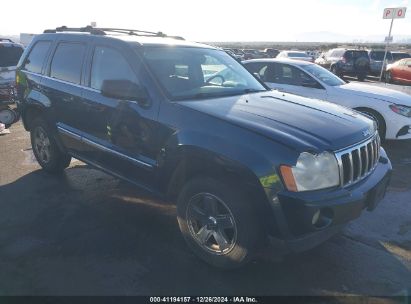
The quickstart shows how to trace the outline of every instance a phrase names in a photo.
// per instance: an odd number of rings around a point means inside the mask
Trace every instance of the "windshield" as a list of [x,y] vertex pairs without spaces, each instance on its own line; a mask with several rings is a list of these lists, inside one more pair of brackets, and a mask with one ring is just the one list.
[[19,47],[11,46],[0,46],[0,67],[5,67],[16,66],[19,60],[21,55],[23,52],[23,48]]
[[337,86],[345,84],[343,80],[324,68],[320,66],[313,64],[309,64],[311,65],[302,65],[301,68],[313,75],[327,85],[332,86]]
[[146,47],[144,51],[144,56],[150,68],[166,92],[172,100],[198,99],[227,96],[238,95],[251,92],[266,91],[265,87],[259,82],[240,64],[234,59],[223,51],[212,49],[185,47],[160,47]]
[[411,56],[411,55],[410,55],[406,53],[392,53],[393,60],[397,61],[397,60],[406,58],[410,58]]
[[288,55],[290,57],[310,57],[305,53],[293,52],[289,52]]

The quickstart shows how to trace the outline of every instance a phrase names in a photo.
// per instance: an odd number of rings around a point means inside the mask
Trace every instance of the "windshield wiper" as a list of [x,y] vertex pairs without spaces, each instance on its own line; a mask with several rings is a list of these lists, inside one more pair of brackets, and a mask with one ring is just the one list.
[[243,92],[244,93],[246,94],[251,93],[265,92],[268,90],[262,89],[244,89]]
[[193,95],[187,96],[176,97],[172,100],[179,101],[190,100],[190,99],[194,100],[199,99],[216,98],[233,96],[245,94],[262,92],[266,92],[268,90],[249,89],[245,89],[243,90],[226,92],[212,93],[198,93]]

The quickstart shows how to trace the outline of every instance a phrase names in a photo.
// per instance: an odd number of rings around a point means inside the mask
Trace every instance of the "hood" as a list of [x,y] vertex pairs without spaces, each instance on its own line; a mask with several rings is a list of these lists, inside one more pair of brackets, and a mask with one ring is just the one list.
[[213,116],[245,128],[301,152],[306,151],[320,152],[325,150],[334,151],[350,146],[366,139],[369,135],[364,134],[374,134],[375,130],[373,122],[364,116],[347,108],[323,101],[301,97],[295,95],[282,93],[275,91],[265,92],[238,96],[181,102],[182,105]]
[[342,93],[350,93],[354,95],[365,97],[372,98],[385,101],[392,103],[402,104],[404,105],[411,106],[411,95],[391,89],[370,85],[358,83],[348,83],[335,88],[338,90],[342,91]]

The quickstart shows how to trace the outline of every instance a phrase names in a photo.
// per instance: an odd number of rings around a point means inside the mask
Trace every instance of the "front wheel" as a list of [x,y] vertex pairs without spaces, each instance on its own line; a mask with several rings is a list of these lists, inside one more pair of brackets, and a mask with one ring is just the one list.
[[62,171],[69,166],[71,159],[69,155],[61,151],[56,142],[47,124],[44,120],[38,118],[33,121],[30,134],[32,147],[35,157],[38,162],[43,169],[51,173],[58,173]]
[[372,119],[376,122],[378,130],[379,135],[381,140],[383,141],[385,140],[386,130],[386,125],[383,117],[377,112],[373,110],[369,109],[361,109],[360,112],[364,113],[364,114]]
[[393,81],[391,71],[386,71],[385,76],[385,81],[388,83],[393,83]]
[[256,216],[256,210],[252,209],[253,204],[244,197],[240,192],[229,185],[210,178],[198,178],[186,183],[178,198],[177,208],[179,227],[188,245],[196,255],[211,265],[222,268],[236,268],[245,264],[253,258],[263,238],[263,232]]

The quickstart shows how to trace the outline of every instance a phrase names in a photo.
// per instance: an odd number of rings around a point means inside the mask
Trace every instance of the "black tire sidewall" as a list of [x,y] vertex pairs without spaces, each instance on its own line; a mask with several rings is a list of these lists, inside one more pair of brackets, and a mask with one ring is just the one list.
[[[255,216],[256,210],[251,209],[251,202],[248,200],[231,186],[225,183],[209,178],[197,178],[187,183],[179,195],[177,202],[177,207],[178,221],[182,234],[188,245],[194,252],[195,254],[208,263],[216,267],[229,269],[239,267],[247,263],[255,254],[258,249],[264,234]],[[230,210],[236,222],[237,234],[237,240],[235,246],[228,253],[221,255],[217,255],[209,252],[202,248],[191,235],[188,225],[186,216],[188,203],[193,196],[203,192],[208,192],[220,198],[227,206]]]
[[378,130],[381,140],[385,140],[386,128],[385,122],[381,120],[384,118],[380,117],[380,114],[374,112],[370,110],[362,110],[361,112],[369,116],[370,116],[377,122],[378,126]]
[[391,83],[393,83],[392,76],[391,72],[389,71],[388,70],[385,74],[385,78],[386,82]]

